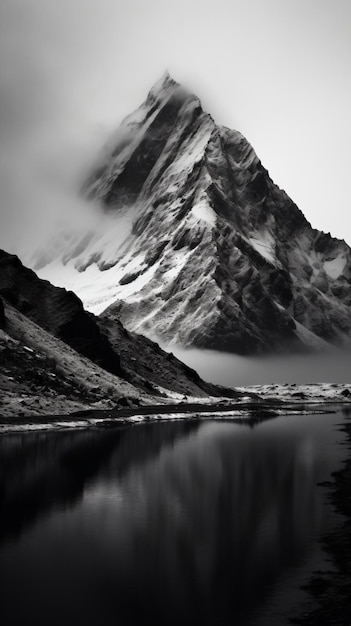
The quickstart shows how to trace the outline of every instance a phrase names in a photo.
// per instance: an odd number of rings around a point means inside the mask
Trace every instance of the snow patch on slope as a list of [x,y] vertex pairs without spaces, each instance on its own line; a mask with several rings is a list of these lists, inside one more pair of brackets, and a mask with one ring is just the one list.
[[278,264],[275,253],[275,245],[274,240],[271,234],[267,231],[260,233],[254,233],[254,236],[250,237],[249,240],[250,243],[255,250],[268,261],[273,264]]
[[49,280],[57,286],[62,286],[77,293],[83,302],[87,310],[97,315],[101,313],[109,306],[123,295],[123,299],[129,302],[136,301],[140,298],[139,293],[146,284],[150,281],[158,266],[157,264],[144,271],[140,270],[142,273],[128,284],[120,284],[121,279],[134,267],[139,263],[140,267],[140,258],[134,259],[130,263],[125,266],[119,263],[107,270],[101,271],[96,263],[92,264],[84,271],[78,272],[72,261],[64,267],[58,263],[52,263],[38,273],[39,277]]
[[215,211],[211,208],[205,200],[201,200],[199,203],[192,207],[192,214],[198,219],[202,220],[206,222],[212,226],[216,226],[216,215]]
[[172,265],[169,270],[164,273],[164,282],[167,282],[176,278],[187,262],[192,252],[183,250],[182,251],[170,257],[170,264]]
[[347,262],[346,257],[338,255],[334,260],[324,262],[324,267],[325,271],[329,277],[335,280],[342,274]]
[[[170,174],[181,174],[183,177],[185,172],[193,169],[194,165],[202,159],[207,145],[213,132],[214,123],[210,116],[204,116],[204,121],[201,127],[194,137],[188,143],[187,150],[183,151],[169,168]],[[191,106],[193,108],[198,105],[197,100],[190,102],[187,106],[187,112]]]

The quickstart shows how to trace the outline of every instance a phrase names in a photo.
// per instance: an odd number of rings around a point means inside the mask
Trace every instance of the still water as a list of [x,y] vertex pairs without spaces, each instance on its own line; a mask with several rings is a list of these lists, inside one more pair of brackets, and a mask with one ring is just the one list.
[[52,626],[89,625],[151,626],[196,625],[284,625],[288,614],[298,614],[302,594],[298,587],[323,558],[317,538],[336,523],[326,498],[326,489],[315,484],[330,479],[330,472],[338,468],[345,454],[344,435],[337,430],[345,417],[341,412],[335,414],[303,416],[284,416],[255,424],[212,421],[162,423],[136,426],[125,429],[7,435],[0,438],[0,622],[2,626],[31,624]]

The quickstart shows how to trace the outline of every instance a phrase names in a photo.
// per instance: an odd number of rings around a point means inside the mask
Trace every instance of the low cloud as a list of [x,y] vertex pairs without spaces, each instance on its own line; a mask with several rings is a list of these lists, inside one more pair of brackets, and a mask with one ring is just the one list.
[[176,348],[172,346],[167,349],[173,352],[177,357],[196,370],[206,380],[219,384],[232,387],[234,386],[277,383],[293,383],[300,384],[326,382],[335,383],[350,383],[350,366],[351,354],[341,352],[333,354],[322,353],[313,355],[296,355],[260,357],[246,357],[214,351]]

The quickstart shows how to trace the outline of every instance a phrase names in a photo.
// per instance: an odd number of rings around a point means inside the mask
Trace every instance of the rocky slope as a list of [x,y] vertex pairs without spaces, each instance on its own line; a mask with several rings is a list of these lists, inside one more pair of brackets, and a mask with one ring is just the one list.
[[106,338],[101,332],[93,317],[85,311],[81,302],[75,294],[54,286],[47,281],[40,280],[33,271],[23,266],[20,260],[15,256],[0,250],[0,295],[20,312],[47,331],[60,339],[101,367],[115,374],[121,374],[119,354],[113,351]]
[[238,396],[237,392],[230,388],[225,388],[203,380],[196,371],[174,356],[173,352],[166,352],[155,342],[137,333],[127,331],[116,315],[112,312],[107,316],[103,316],[96,318],[98,325],[106,335],[112,347],[119,353],[124,377],[135,386],[155,394],[161,392],[163,388],[178,394],[201,396],[208,394],[215,397],[224,396],[233,398]]
[[164,341],[247,354],[291,349],[322,348],[330,344],[349,346],[351,335],[351,251],[346,243],[314,229],[286,193],[274,184],[249,143],[239,132],[216,125],[211,116],[203,111],[199,99],[165,75],[152,89],[142,106],[124,121],[113,137],[85,186],[85,193],[105,205],[105,217],[94,231],[84,232],[74,239],[55,242],[55,256],[44,250],[32,260],[42,276],[72,287],[82,298],[86,307],[111,321],[117,316],[127,328]]
[[5,304],[6,325],[4,329],[0,329],[0,418],[18,418],[39,415],[60,415],[87,408],[111,408],[119,403],[120,399],[128,397],[135,404],[147,402],[147,395],[124,380],[98,366],[43,329],[10,305]]
[[110,324],[85,311],[79,298],[75,295],[38,278],[34,272],[23,266],[17,257],[0,250],[0,386],[1,392],[0,415],[38,414],[51,412],[62,413],[89,406],[109,408],[127,396],[143,403],[150,401],[149,397],[179,394],[202,397],[209,394],[217,396],[227,395],[236,396],[234,390],[227,390],[205,382],[190,368],[149,340],[128,332],[117,319],[110,329]]

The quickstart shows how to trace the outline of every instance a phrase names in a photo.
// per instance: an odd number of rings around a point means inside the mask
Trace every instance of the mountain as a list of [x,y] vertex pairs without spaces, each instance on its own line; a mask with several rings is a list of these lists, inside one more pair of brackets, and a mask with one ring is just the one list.
[[120,402],[121,398],[127,398],[135,404],[147,402],[146,394],[119,377],[104,370],[32,321],[5,301],[5,323],[0,330],[0,418],[16,418],[24,416],[66,414],[86,408],[111,408]]
[[42,328],[60,339],[104,369],[120,376],[121,370],[119,355],[113,351],[106,338],[101,332],[93,316],[85,311],[81,302],[75,294],[54,286],[47,281],[40,280],[33,271],[23,266],[20,260],[15,256],[0,250],[0,295],[10,304]]
[[104,216],[96,227],[57,241],[33,260],[39,274],[75,290],[89,310],[102,315],[106,323],[117,318],[128,329],[165,342],[245,354],[350,345],[351,325],[351,250],[346,243],[314,229],[288,195],[275,185],[250,144],[239,132],[216,124],[210,115],[203,111],[200,100],[166,75],[153,88],[137,111],[126,118],[109,142],[84,187],[84,194],[105,206]]
[[235,391],[219,387],[203,381],[196,372],[146,338],[128,332],[117,319],[111,326],[106,319],[102,320],[85,311],[81,302],[75,294],[54,286],[38,277],[34,272],[23,265],[17,257],[0,250],[0,386],[2,393],[0,401],[0,412],[2,416],[12,414],[54,412],[60,413],[101,403],[108,408],[127,396],[137,402],[150,403],[152,398],[177,394],[203,397],[208,395],[233,397],[237,395]]

